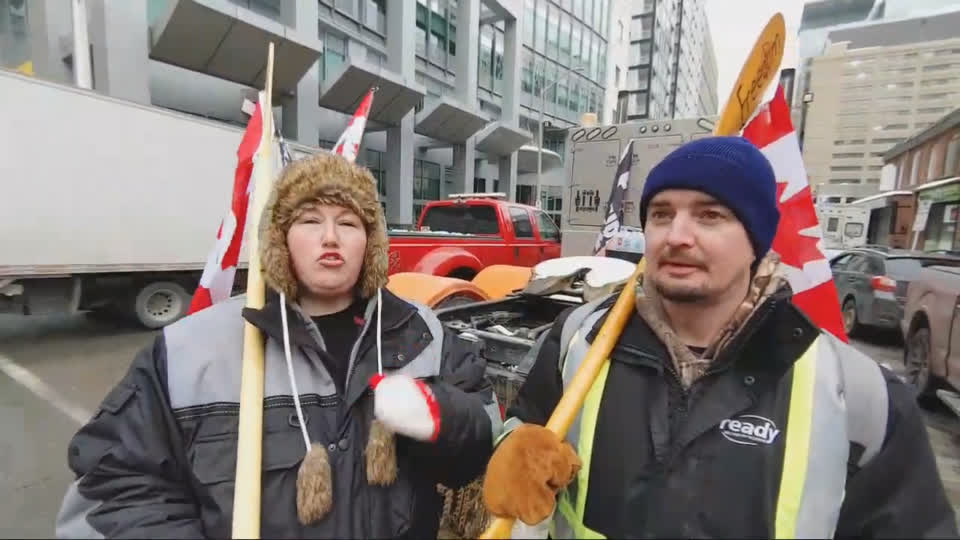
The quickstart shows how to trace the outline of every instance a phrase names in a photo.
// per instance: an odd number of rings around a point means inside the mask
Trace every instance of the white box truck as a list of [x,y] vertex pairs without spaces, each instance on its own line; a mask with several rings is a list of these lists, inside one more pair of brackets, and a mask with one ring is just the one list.
[[[213,243],[220,220],[229,208],[242,128],[164,109],[128,102],[81,89],[40,80],[7,71],[0,71],[0,216],[0,311],[31,315],[61,311],[100,310],[127,313],[149,328],[162,327],[185,313]],[[297,156],[317,150],[297,145],[290,145]],[[247,262],[245,249],[241,256],[241,269]]]

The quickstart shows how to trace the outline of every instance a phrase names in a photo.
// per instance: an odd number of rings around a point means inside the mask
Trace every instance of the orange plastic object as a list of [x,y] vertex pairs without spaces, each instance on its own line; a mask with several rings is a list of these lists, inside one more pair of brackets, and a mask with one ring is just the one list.
[[490,299],[500,299],[505,297],[516,290],[524,288],[530,280],[532,273],[532,268],[528,267],[509,265],[492,265],[484,268],[472,279],[472,283],[478,287],[488,295]]
[[477,301],[482,301],[491,299],[481,288],[469,281],[415,272],[401,272],[390,275],[386,288],[396,295],[402,298],[419,302],[430,307],[434,307],[447,298],[454,295],[467,297]]

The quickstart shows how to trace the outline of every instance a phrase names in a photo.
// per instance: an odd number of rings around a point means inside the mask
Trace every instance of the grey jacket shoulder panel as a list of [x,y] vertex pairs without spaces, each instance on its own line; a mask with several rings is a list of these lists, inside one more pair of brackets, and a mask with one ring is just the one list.
[[888,430],[890,404],[887,385],[880,368],[875,361],[852,346],[844,342],[829,332],[821,331],[821,339],[829,350],[833,352],[839,364],[845,403],[848,411],[848,434],[850,441],[862,445],[863,451],[857,460],[857,465],[862,467],[878,454],[883,446]]
[[167,354],[167,380],[171,406],[174,410],[197,405],[197,396],[203,396],[203,402],[239,402],[239,388],[242,359],[244,328],[242,312],[246,300],[244,296],[237,296],[216,304],[182,319],[164,328],[163,333]]
[[[245,321],[242,316],[245,300],[244,296],[238,296],[212,306],[165,328],[163,335],[166,344],[167,384],[172,409],[181,411],[192,407],[220,403],[236,403],[240,401]],[[310,357],[297,347],[291,346],[292,361],[299,393],[329,396],[336,394],[335,384],[318,359]],[[264,359],[265,385],[264,394],[266,398],[282,395],[292,395],[282,343],[267,336],[265,340]],[[299,323],[294,313],[289,321],[291,325]]]

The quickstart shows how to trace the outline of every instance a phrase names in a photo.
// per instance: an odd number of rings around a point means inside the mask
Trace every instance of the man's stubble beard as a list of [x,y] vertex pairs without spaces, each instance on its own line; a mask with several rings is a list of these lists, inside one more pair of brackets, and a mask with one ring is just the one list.
[[669,287],[664,285],[658,281],[654,280],[654,286],[658,294],[662,299],[679,304],[688,304],[705,303],[709,298],[708,293],[701,287]]
[[748,286],[752,276],[750,270],[746,269],[742,274],[734,278],[727,286],[712,290],[706,283],[693,286],[669,286],[652,276],[652,283],[657,293],[662,299],[679,304],[711,304],[723,297],[725,292],[736,286],[740,282],[746,279]]

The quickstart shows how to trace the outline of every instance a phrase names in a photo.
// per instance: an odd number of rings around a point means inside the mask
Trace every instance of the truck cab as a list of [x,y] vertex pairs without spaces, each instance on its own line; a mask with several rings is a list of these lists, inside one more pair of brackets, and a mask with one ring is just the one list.
[[390,230],[390,273],[416,272],[471,280],[483,267],[498,264],[532,267],[542,261],[560,256],[560,230],[546,212],[531,206],[509,202],[504,193],[462,193],[450,195],[447,200],[430,202],[425,206],[413,231]]

